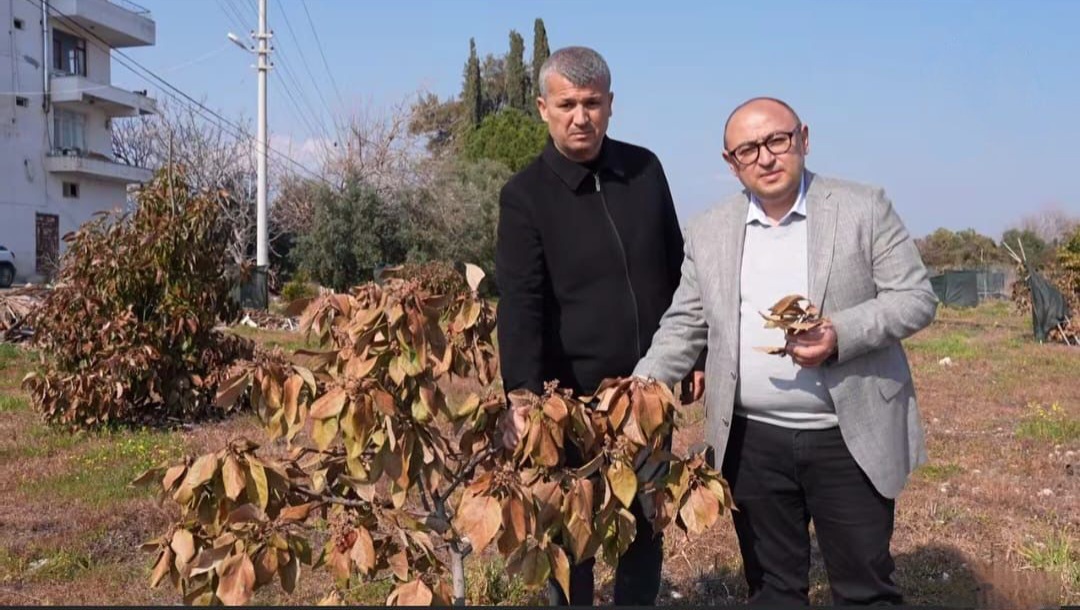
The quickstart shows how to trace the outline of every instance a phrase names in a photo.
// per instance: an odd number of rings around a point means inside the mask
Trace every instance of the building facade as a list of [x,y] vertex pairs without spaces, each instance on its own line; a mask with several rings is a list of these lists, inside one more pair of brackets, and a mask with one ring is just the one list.
[[0,45],[0,134],[0,243],[16,253],[17,279],[34,281],[51,275],[63,246],[61,236],[74,230],[98,212],[125,206],[128,185],[149,181],[152,172],[115,161],[112,150],[112,122],[117,119],[155,113],[155,102],[144,93],[129,91],[111,85],[112,49],[154,45],[157,28],[148,10],[125,0],[11,0],[0,3],[0,18],[8,31],[8,40]]

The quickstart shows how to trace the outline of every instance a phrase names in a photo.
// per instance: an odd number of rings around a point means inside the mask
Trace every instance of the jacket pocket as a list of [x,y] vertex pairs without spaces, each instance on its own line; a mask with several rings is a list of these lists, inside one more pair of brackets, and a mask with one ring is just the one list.
[[911,379],[904,380],[891,377],[883,377],[877,378],[877,385],[880,393],[883,399],[888,402],[892,402],[901,391],[906,387],[911,384]]

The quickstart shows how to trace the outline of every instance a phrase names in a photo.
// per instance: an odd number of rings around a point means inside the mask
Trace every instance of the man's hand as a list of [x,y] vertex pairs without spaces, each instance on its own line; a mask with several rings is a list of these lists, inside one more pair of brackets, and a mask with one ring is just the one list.
[[699,401],[703,396],[705,388],[705,376],[704,371],[694,371],[682,381],[679,400],[684,405]]
[[826,320],[815,329],[796,335],[788,336],[786,347],[787,352],[795,363],[805,367],[815,367],[820,365],[836,352],[837,346],[837,338],[835,330],[830,321]]

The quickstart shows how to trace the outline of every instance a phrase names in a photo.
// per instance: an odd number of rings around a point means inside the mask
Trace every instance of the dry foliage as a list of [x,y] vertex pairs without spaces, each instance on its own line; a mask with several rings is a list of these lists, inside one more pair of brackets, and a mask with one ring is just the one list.
[[[812,304],[807,298],[800,295],[787,295],[771,306],[768,314],[760,313],[765,320],[765,328],[780,328],[785,332],[785,336],[794,336],[814,329],[821,325],[824,321],[818,308]],[[755,349],[769,354],[784,357],[786,353],[786,347],[755,347]]]
[[228,224],[223,221],[218,192],[191,192],[181,174],[163,170],[139,195],[139,205],[132,216],[101,215],[64,238],[69,243],[55,288],[31,317],[35,346],[41,350],[41,367],[23,380],[35,406],[48,421],[72,428],[90,427],[113,422],[159,423],[170,417],[190,418],[212,406],[219,376],[237,357],[250,355],[250,346],[243,340],[214,331],[216,323],[235,318],[236,306],[228,296],[234,280],[226,271]]
[[33,331],[29,322],[34,311],[41,306],[49,292],[48,288],[30,287],[25,287],[0,294],[0,341],[19,342],[32,337]]
[[[149,471],[139,481],[160,485],[161,495],[180,504],[180,522],[147,547],[158,552],[151,585],[170,579],[188,603],[249,603],[254,590],[276,581],[290,592],[303,564],[330,570],[340,588],[355,580],[393,579],[388,605],[420,605],[464,602],[464,582],[447,583],[448,562],[459,569],[462,556],[493,546],[507,561],[508,569],[536,588],[553,575],[566,589],[571,563],[599,554],[614,563],[637,531],[628,507],[639,490],[648,494],[657,531],[672,522],[696,534],[713,524],[731,501],[727,486],[700,453],[682,461],[662,449],[674,425],[674,400],[668,388],[638,379],[608,380],[594,396],[577,399],[550,383],[543,397],[513,392],[511,411],[500,392],[482,391],[453,402],[443,391],[443,382],[453,376],[478,380],[485,389],[496,381],[497,362],[492,340],[494,309],[475,292],[483,273],[470,265],[467,288],[441,296],[420,280],[385,277],[382,285],[368,284],[344,294],[326,294],[293,306],[303,310],[301,330],[319,339],[320,349],[271,354],[249,363],[222,387],[217,401],[223,408],[249,399],[272,438],[284,437],[293,449],[283,461],[258,457],[253,443],[236,439],[224,450]],[[502,436],[513,416],[526,420],[522,441],[507,449]],[[315,553],[309,549],[316,521],[329,523],[329,541]],[[667,474],[653,480],[635,471],[645,464],[671,463]],[[572,451],[584,458],[584,467],[568,467],[566,456]],[[341,600],[340,591],[330,591],[325,601]]]

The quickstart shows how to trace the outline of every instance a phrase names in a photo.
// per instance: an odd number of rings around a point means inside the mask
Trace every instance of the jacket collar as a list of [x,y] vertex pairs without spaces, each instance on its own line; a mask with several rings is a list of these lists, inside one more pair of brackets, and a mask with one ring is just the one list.
[[[551,137],[549,136],[545,147],[541,154],[542,159],[571,190],[576,192],[584,181],[591,176],[592,172],[585,166],[566,157],[556,148]],[[598,171],[608,170],[620,178],[625,178],[625,164],[616,142],[605,136],[601,146],[599,158]]]

